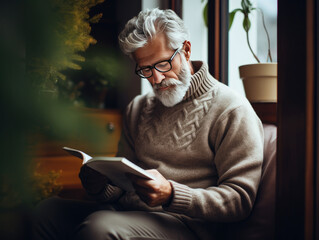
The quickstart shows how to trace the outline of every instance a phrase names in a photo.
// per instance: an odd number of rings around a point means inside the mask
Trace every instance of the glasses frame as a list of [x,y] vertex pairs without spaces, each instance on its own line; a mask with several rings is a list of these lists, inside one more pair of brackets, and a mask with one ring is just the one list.
[[[172,62],[174,58],[177,54],[183,47],[183,45],[176,49],[175,51],[171,57],[171,58],[167,60],[163,60],[156,63],[152,65],[147,66],[137,69],[138,65],[136,63],[135,72],[139,77],[144,78],[149,78],[153,76],[153,72],[152,69],[155,69],[160,72],[164,73],[170,71],[172,69],[172,65],[171,62]],[[170,66],[169,70],[162,71],[157,68],[156,69],[156,65],[164,62],[168,62]],[[151,74],[149,76],[145,76],[141,73],[140,73],[143,69],[147,69],[148,67],[151,71]]]

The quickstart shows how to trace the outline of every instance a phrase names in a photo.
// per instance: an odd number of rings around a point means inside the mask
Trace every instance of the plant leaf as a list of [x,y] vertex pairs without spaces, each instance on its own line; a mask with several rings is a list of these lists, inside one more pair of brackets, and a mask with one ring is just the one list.
[[242,0],[241,3],[242,8],[245,13],[247,13],[247,6],[245,0]]
[[86,59],[82,56],[78,54],[73,54],[69,57],[73,60],[80,61],[80,62],[84,62],[85,60]]
[[208,27],[208,2],[207,2],[204,7],[203,11],[203,15],[204,21],[206,26]]
[[92,23],[98,23],[102,17],[103,15],[103,13],[100,13],[93,16],[93,17],[89,19],[89,22]]
[[233,11],[229,13],[229,25],[228,30],[230,30],[231,26],[232,26],[235,15],[238,11],[242,11],[242,9],[234,9]]
[[241,3],[242,8],[245,14],[246,13],[250,13],[252,9],[252,3],[248,0],[242,0]]
[[243,26],[244,30],[248,33],[249,29],[250,31],[251,23],[249,19],[248,15],[245,15],[243,22]]

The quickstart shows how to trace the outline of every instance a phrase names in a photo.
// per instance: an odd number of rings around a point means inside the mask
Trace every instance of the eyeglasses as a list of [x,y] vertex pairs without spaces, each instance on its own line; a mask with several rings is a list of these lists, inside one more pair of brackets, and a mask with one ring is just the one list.
[[153,68],[162,73],[170,71],[172,69],[172,65],[171,63],[178,52],[182,49],[183,45],[177,49],[171,57],[170,59],[161,61],[156,63],[152,66],[147,66],[137,69],[138,65],[136,63],[135,73],[142,78],[148,78],[152,76],[153,74],[152,68],[153,70]]

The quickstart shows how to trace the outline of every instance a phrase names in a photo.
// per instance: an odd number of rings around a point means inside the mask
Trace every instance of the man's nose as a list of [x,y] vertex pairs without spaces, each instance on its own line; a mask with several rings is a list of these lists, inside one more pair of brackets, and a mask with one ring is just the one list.
[[154,68],[153,67],[152,72],[153,72],[152,79],[151,79],[153,84],[160,84],[165,78],[164,74],[158,71]]

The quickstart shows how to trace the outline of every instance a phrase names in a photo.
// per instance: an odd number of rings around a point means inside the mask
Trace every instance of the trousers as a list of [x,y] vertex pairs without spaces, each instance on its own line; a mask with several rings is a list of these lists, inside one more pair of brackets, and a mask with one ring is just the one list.
[[163,212],[122,211],[118,206],[109,204],[103,205],[91,202],[72,200],[68,200],[56,197],[42,201],[34,211],[33,232],[33,239],[38,240],[103,240],[115,240],[119,239],[128,240],[149,239],[192,240],[198,239],[192,231],[181,221],[177,218],[167,213]]

